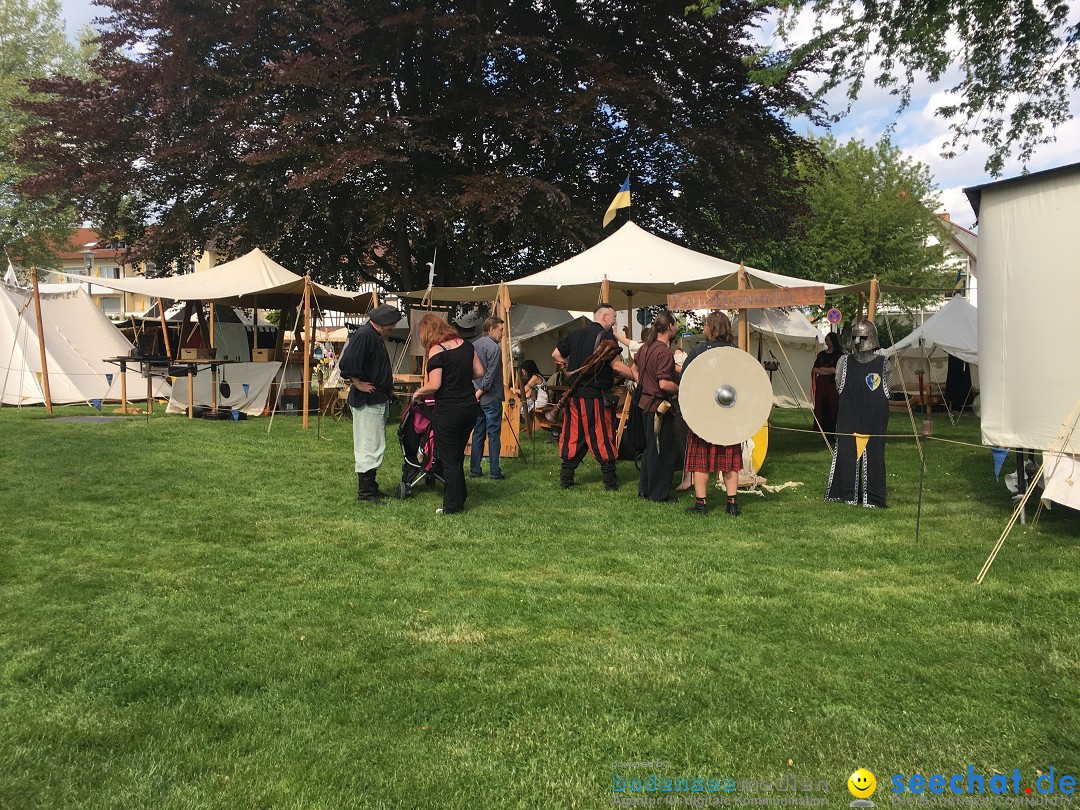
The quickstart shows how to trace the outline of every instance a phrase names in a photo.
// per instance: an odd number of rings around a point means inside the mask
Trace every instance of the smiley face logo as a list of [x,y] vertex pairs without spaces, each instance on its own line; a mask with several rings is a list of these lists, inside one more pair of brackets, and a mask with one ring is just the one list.
[[865,768],[860,768],[851,774],[847,782],[848,788],[852,795],[859,799],[867,799],[873,794],[876,788],[876,780],[873,774]]

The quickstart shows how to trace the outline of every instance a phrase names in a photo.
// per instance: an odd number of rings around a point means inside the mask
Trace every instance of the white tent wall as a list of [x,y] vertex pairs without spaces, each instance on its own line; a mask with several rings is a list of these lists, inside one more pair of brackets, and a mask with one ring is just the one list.
[[[88,403],[94,400],[117,401],[121,400],[121,380],[118,366],[105,362],[105,357],[128,356],[133,347],[80,288],[40,294],[51,399],[54,404]],[[44,403],[43,379],[35,310],[31,291],[2,285],[0,289],[0,377],[3,405],[29,405]],[[129,370],[125,376],[128,400],[146,399],[146,378],[136,371]],[[157,397],[168,397],[168,386],[163,380],[154,379],[151,395]]]
[[948,376],[948,356],[952,355],[969,364],[972,376],[972,389],[979,391],[977,309],[963,297],[955,296],[907,336],[881,353],[893,358],[889,383],[891,390],[914,394],[918,392],[918,371],[924,371],[924,384],[932,393],[943,394]]
[[[756,358],[760,355],[762,361],[776,360],[781,367],[771,373],[774,405],[783,408],[812,408],[811,372],[818,352],[823,349],[823,337],[800,310],[748,309],[751,335],[749,353]],[[738,318],[733,320],[733,331],[737,334]]]
[[[219,367],[217,377],[218,384],[223,378],[229,382],[230,395],[224,398],[218,392],[217,403],[219,409],[236,410],[252,416],[261,415],[267,403],[271,385],[281,366],[278,362],[263,363],[243,363],[227,364]],[[202,368],[193,380],[193,399],[195,407],[210,408],[213,402],[213,390],[214,376],[209,369]],[[187,412],[188,396],[187,379],[179,378],[173,388],[167,409],[169,414],[183,414]],[[246,383],[248,392],[243,391]]]
[[575,330],[591,323],[591,318],[573,314],[566,310],[523,304],[514,304],[511,309],[511,339],[515,352],[515,365],[519,366],[525,359],[531,359],[536,363],[543,376],[548,377],[556,370],[552,354],[557,343]]
[[[1080,214],[1080,164],[967,190],[979,217],[979,253],[980,295],[978,323],[983,442],[992,445],[1043,450],[1052,449],[1080,396],[1080,375],[1077,371],[1077,359],[1080,355],[1080,328],[1076,328],[1080,307],[1080,251],[1076,250],[1076,224]],[[1080,435],[1074,435],[1065,449],[1073,453],[1080,451]]]

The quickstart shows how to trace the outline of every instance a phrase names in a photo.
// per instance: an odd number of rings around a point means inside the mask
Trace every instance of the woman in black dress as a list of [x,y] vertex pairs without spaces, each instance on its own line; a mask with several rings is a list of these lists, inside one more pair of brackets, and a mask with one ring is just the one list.
[[472,380],[483,376],[484,369],[471,344],[458,337],[456,330],[438,315],[428,313],[418,323],[419,338],[427,353],[427,376],[425,382],[414,394],[414,399],[433,393],[435,401],[433,424],[435,449],[442,465],[445,484],[443,506],[436,514],[451,514],[463,511],[467,490],[463,465],[465,447],[477,418],[479,408]]
[[843,353],[836,335],[830,332],[825,338],[826,349],[818,354],[812,370],[814,389],[814,415],[821,430],[829,435],[835,432],[838,406],[838,393],[836,383],[836,365]]

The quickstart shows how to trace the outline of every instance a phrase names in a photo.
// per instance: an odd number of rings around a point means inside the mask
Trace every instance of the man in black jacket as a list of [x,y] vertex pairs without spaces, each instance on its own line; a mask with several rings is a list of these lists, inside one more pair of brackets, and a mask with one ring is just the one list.
[[354,331],[340,357],[339,367],[342,378],[350,380],[351,384],[348,400],[352,410],[355,468],[358,479],[357,501],[383,504],[384,494],[379,490],[376,478],[378,468],[382,463],[386,441],[386,425],[393,388],[393,378],[389,355],[384,342],[385,337],[402,318],[398,309],[383,303],[368,313],[369,322]]

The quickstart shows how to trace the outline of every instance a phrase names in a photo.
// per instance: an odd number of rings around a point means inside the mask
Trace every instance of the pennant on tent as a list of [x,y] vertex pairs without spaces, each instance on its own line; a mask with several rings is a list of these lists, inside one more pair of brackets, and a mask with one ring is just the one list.
[[865,451],[866,446],[868,442],[869,435],[857,433],[854,433],[856,444],[857,459],[861,459]]
[[102,410],[102,399],[92,399],[91,402],[92,406],[99,412],[103,411]]
[[111,387],[114,377],[113,373],[106,373],[105,376],[107,381],[107,385]]
[[239,422],[240,411],[235,408],[231,408],[231,415],[234,422]]
[[246,398],[249,394],[249,385],[248,383],[244,383],[242,384],[244,395]]
[[617,210],[621,208],[628,208],[631,204],[629,177],[627,176],[619,191],[616,195],[606,211],[603,222],[605,228],[614,218]]
[[1008,454],[1008,448],[991,447],[994,461],[994,473],[996,479],[1000,479],[1000,474],[1005,460]]

